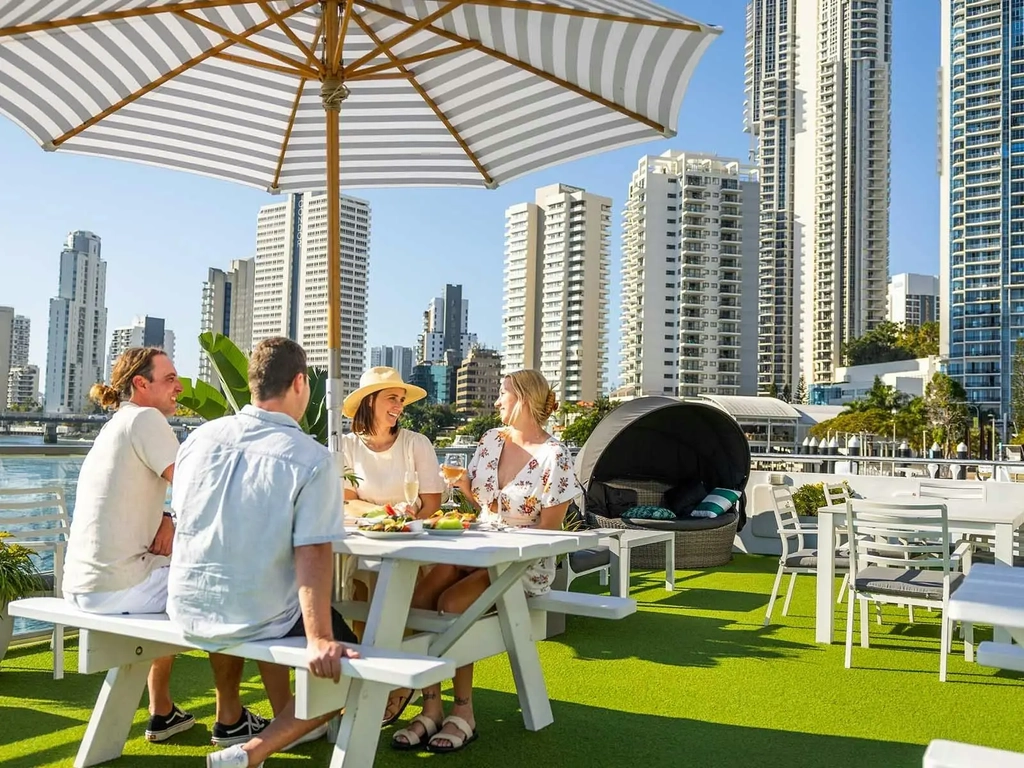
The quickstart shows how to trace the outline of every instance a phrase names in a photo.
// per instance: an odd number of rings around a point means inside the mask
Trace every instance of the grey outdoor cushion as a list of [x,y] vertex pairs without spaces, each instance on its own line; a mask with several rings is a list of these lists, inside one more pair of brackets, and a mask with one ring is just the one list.
[[[790,554],[786,559],[785,566],[793,568],[816,568],[818,564],[818,551],[815,549],[802,549]],[[849,569],[850,565],[849,557],[845,553],[837,552],[834,558],[835,569]]]
[[733,510],[713,518],[679,518],[671,520],[643,519],[633,519],[628,522],[634,526],[654,530],[691,531],[706,530],[712,530],[724,527],[733,523],[737,517],[737,513]]
[[608,547],[601,546],[589,549],[584,549],[573,552],[569,554],[569,559],[571,568],[574,573],[581,573],[605,566],[610,565],[611,559],[611,554]]
[[[892,595],[936,599],[942,599],[942,583],[943,575],[941,570],[921,570],[889,568],[878,566],[870,566],[859,570],[856,580],[856,590],[866,591]],[[963,580],[963,573],[950,573],[950,593],[954,591]]]

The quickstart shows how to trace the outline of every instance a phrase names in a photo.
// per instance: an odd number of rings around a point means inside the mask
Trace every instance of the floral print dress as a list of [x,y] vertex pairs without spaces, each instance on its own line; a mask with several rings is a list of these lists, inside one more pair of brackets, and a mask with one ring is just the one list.
[[[502,449],[507,439],[507,432],[503,429],[493,429],[484,434],[468,468],[468,476],[475,499],[481,508],[481,519],[498,521],[506,525],[518,527],[534,527],[539,523],[541,510],[568,502],[582,494],[582,488],[574,475],[571,452],[565,445],[551,436],[547,440],[513,479],[502,488],[498,487],[498,466]],[[548,592],[555,575],[555,557],[540,559],[530,566],[523,578],[523,583],[527,596],[534,596]],[[493,504],[498,509],[496,513],[491,510]]]

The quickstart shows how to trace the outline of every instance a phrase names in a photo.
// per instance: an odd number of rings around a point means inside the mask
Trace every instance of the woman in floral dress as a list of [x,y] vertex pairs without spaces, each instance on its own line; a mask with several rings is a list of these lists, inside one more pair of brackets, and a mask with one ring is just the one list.
[[[570,501],[583,493],[574,475],[570,449],[545,431],[544,425],[557,406],[555,395],[545,378],[535,370],[522,370],[504,377],[496,406],[504,426],[485,433],[464,477],[457,485],[464,496],[473,500],[483,519],[511,526],[560,530]],[[444,717],[438,685],[423,691],[423,711],[407,727],[395,734],[392,744],[397,749],[413,749],[429,739],[426,749],[433,752],[457,752],[477,737],[472,704],[472,664],[457,669],[454,680],[454,705],[449,717]],[[437,564],[419,583],[412,603],[416,608],[435,609],[441,613],[459,613],[467,609],[490,584],[487,570]],[[531,565],[522,579],[527,597],[548,592],[555,574],[555,558],[545,558]]]

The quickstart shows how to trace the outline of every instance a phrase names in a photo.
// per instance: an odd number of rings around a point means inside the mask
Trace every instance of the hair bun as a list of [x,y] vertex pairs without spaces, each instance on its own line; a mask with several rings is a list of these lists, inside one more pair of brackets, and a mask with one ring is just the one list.
[[118,404],[120,399],[117,391],[110,386],[102,383],[96,383],[90,389],[88,397],[102,407],[108,409]]
[[557,410],[558,404],[556,396],[553,390],[550,390],[546,401],[546,409],[547,413],[544,420]]

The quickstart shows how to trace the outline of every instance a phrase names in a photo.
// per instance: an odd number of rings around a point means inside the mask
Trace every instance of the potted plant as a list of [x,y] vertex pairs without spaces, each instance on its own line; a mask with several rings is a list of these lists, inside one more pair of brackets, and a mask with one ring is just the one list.
[[12,636],[14,620],[6,610],[9,602],[42,590],[43,583],[31,558],[31,550],[19,545],[5,542],[11,534],[0,531],[0,661],[4,657]]

